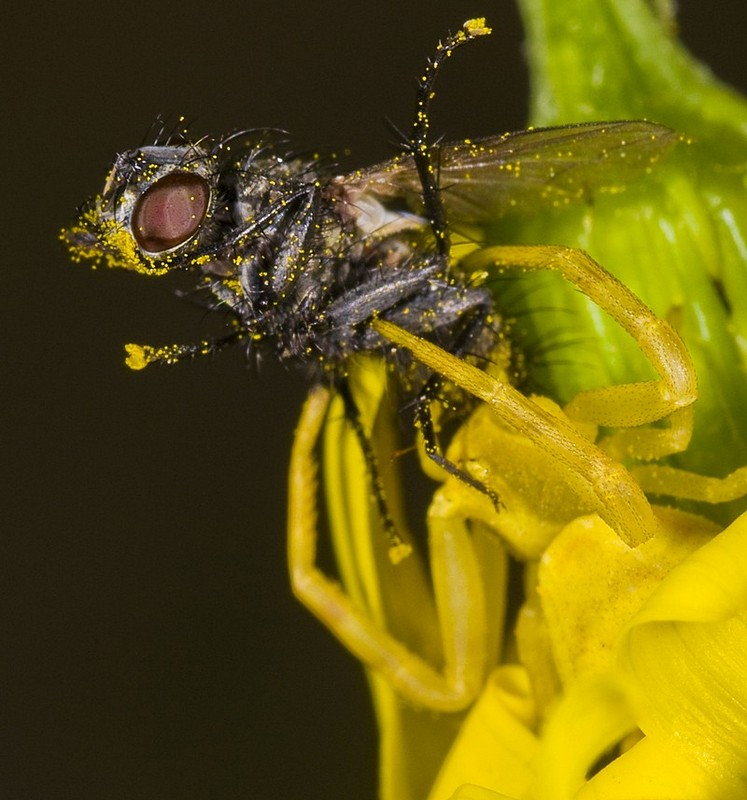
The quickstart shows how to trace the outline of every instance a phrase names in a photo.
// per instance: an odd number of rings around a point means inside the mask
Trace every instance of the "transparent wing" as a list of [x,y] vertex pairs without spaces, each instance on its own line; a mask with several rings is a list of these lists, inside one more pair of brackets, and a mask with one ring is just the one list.
[[[483,139],[436,145],[433,154],[433,162],[438,172],[443,199],[450,221],[480,222],[494,219],[507,213],[532,214],[542,207],[561,206],[587,198],[594,193],[618,191],[649,170],[681,137],[669,128],[645,121],[613,121],[526,130]],[[404,197],[416,205],[422,191],[412,157],[401,156],[391,161],[346,177],[345,184],[382,197]]]

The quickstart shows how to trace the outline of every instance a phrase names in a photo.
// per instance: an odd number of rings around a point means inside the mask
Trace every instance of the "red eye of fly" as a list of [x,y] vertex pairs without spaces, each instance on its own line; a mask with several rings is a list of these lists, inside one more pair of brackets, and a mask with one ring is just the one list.
[[132,217],[132,228],[134,237],[142,250],[149,253],[162,253],[178,247],[193,236],[201,224],[207,212],[210,193],[207,181],[197,174],[184,172],[174,172],[158,180],[143,193],[137,202]]

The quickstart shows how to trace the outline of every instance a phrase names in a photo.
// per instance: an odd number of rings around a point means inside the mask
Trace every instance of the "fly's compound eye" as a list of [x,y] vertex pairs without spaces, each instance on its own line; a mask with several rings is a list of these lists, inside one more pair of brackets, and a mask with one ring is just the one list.
[[207,181],[197,174],[185,172],[174,172],[156,181],[138,199],[132,214],[132,232],[137,243],[144,252],[152,254],[163,254],[176,248],[188,241],[197,231],[206,216],[210,198],[210,191]]

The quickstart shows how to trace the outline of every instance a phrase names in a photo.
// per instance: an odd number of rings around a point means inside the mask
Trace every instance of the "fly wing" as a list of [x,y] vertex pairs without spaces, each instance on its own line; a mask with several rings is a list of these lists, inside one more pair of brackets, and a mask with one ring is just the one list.
[[[491,220],[508,213],[531,215],[541,208],[562,206],[588,198],[596,192],[616,192],[647,172],[681,137],[669,128],[645,121],[614,121],[526,130],[483,139],[436,145],[432,156],[448,218],[452,224],[460,221],[477,223]],[[402,197],[417,206],[422,190],[412,156],[403,155],[391,161],[347,177],[344,183],[381,197]]]

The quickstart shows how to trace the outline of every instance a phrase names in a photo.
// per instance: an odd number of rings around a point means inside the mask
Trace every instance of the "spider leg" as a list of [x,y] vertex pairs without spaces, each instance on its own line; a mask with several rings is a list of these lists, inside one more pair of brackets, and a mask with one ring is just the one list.
[[740,467],[724,477],[716,477],[704,475],[673,467],[656,465],[639,465],[631,468],[631,472],[643,489],[650,494],[679,498],[714,504],[726,503],[747,495],[747,467]]
[[577,492],[591,503],[599,515],[615,529],[627,544],[634,546],[649,538],[658,527],[650,505],[641,489],[623,465],[613,460],[580,433],[570,421],[553,416],[508,383],[497,379],[449,352],[384,320],[378,320],[373,323],[378,332],[397,345],[409,349],[416,359],[491,407],[500,423],[521,433],[566,467],[568,478]]
[[[402,698],[419,706],[442,712],[458,711],[468,705],[480,691],[492,650],[487,632],[485,586],[496,577],[485,578],[485,571],[505,570],[505,556],[480,558],[459,506],[444,502],[433,505],[428,515],[430,563],[440,636],[443,643],[442,666],[440,670],[393,636],[366,606],[356,602],[333,580],[325,575],[316,564],[317,542],[316,503],[317,484],[314,452],[327,411],[330,395],[326,388],[319,386],[312,390],[304,406],[294,441],[290,465],[288,551],[291,584],[295,595],[338,639],[353,655],[382,676]],[[353,538],[357,535],[353,518],[346,536]],[[484,537],[483,543],[495,548],[498,538]]]
[[[697,383],[692,360],[681,338],[667,322],[659,318],[633,293],[583,251],[561,246],[497,246],[478,251],[464,260],[467,269],[484,269],[488,268],[557,271],[570,283],[609,315],[630,335],[658,373],[659,379],[603,387],[580,392],[563,409],[571,420],[620,429],[598,442],[598,446],[615,459],[628,458],[651,460],[685,450],[691,438],[693,423],[693,404],[697,397]],[[670,423],[668,428],[648,428],[646,424],[665,419]]]

